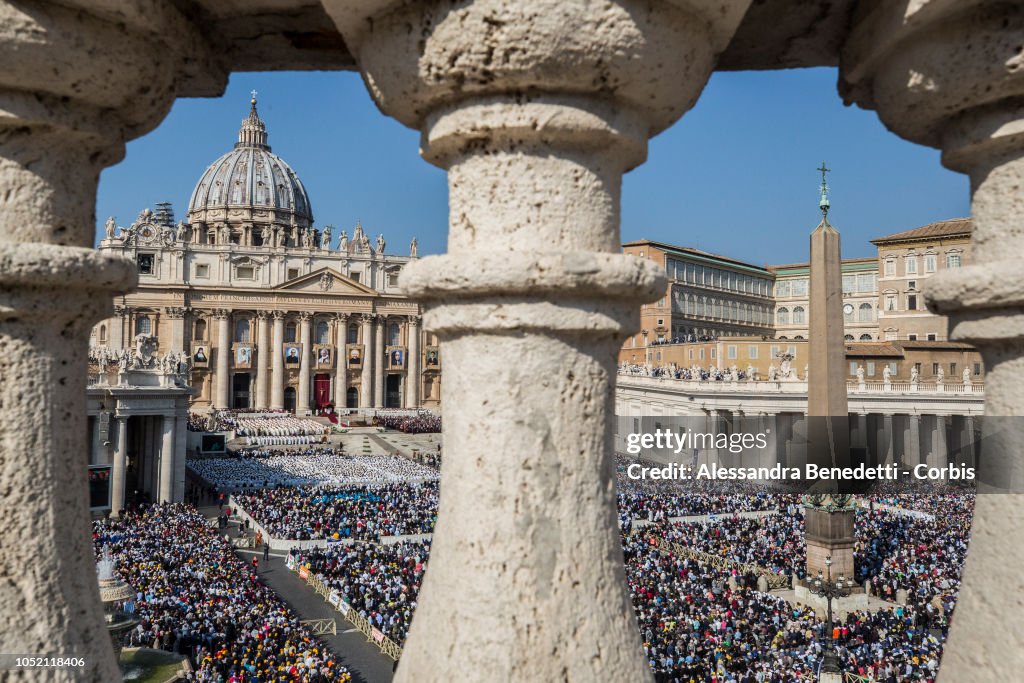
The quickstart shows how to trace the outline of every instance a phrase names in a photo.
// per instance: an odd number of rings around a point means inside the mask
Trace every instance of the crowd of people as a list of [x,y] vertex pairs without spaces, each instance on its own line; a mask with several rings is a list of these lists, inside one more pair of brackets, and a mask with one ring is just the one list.
[[191,505],[155,505],[115,520],[94,521],[93,541],[98,558],[108,547],[119,575],[136,592],[128,607],[140,623],[126,635],[126,644],[158,648],[189,656],[195,669],[185,675],[187,682],[216,683],[251,681],[281,681],[311,683],[347,683],[352,677],[320,640],[315,639],[279,597],[259,580],[250,566],[234,554],[230,545]]
[[428,433],[441,433],[441,417],[425,410],[419,410],[414,416],[406,411],[389,412],[384,410],[378,410],[373,418],[373,425],[387,429],[392,429],[411,434]]
[[687,333],[687,334],[666,338],[654,340],[649,345],[653,346],[675,344],[705,342],[713,342],[717,340],[717,336],[702,334],[698,335],[693,333]]
[[623,363],[618,367],[618,372],[625,375],[709,382],[731,382],[754,380],[759,378],[755,370],[749,365],[745,370],[735,365],[728,367],[719,367],[713,363],[705,369],[696,364],[690,367],[678,367],[673,364],[668,366],[655,366],[627,363]]
[[244,437],[247,446],[301,445],[323,442],[330,431],[329,427],[313,420],[285,415],[278,415],[247,417],[240,416],[233,417],[235,437]]
[[313,549],[297,554],[297,561],[307,566],[311,572],[330,588],[338,590],[341,598],[385,635],[400,646],[404,643],[422,582],[430,549],[429,540],[388,545],[357,544],[336,546],[326,549]]
[[291,540],[336,539],[378,540],[383,537],[425,534],[432,533],[436,519],[438,499],[438,484],[434,482],[420,483],[394,483],[375,486],[314,486],[282,488],[238,495],[235,500],[271,537]]
[[321,446],[292,451],[273,449],[242,449],[236,457],[205,459],[189,459],[187,466],[195,474],[219,490],[241,491],[292,486],[366,484],[378,484],[416,480],[436,480],[439,475],[436,470],[399,456],[387,454],[363,455],[346,454],[332,447]]

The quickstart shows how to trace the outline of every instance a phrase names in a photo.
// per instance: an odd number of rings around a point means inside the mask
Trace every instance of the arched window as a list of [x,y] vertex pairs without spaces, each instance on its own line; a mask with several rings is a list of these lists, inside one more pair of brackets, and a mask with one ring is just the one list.
[[296,323],[292,322],[288,322],[285,327],[285,342],[293,343],[297,341],[297,328]]
[[99,329],[98,339],[100,344],[105,344],[107,340],[107,330],[106,325],[101,325]]
[[143,334],[148,335],[152,334],[152,320],[147,316],[139,316],[136,321],[136,334]]
[[859,316],[859,321],[868,322],[873,320],[873,306],[869,303],[864,303],[860,305],[858,314]]
[[794,324],[801,324],[805,322],[805,310],[802,306],[798,306],[793,309],[793,317],[792,319]]
[[777,314],[777,324],[782,325],[789,324],[789,311],[787,307],[783,307],[778,309]]
[[206,338],[206,330],[207,324],[205,320],[201,319],[197,319],[194,323],[193,330],[193,339],[196,341],[204,341]]
[[354,344],[358,343],[359,335],[359,328],[358,324],[354,323],[349,323],[347,330],[347,339],[346,343],[350,344]]
[[401,333],[400,327],[398,323],[391,323],[388,327],[388,344],[392,346],[400,345],[401,341],[400,333]]
[[780,340],[788,340],[788,337],[784,336],[781,336],[777,338]]
[[246,343],[250,342],[250,325],[248,319],[241,319],[235,322],[235,342]]
[[850,342],[854,341],[854,336],[848,334],[844,336],[844,340]]
[[316,325],[315,336],[317,344],[325,345],[329,343],[329,324],[325,321],[319,321]]
[[870,334],[863,334],[859,337],[860,341],[872,341],[872,338]]
[[803,340],[804,338],[803,336],[799,335],[798,335],[794,337],[794,340]]

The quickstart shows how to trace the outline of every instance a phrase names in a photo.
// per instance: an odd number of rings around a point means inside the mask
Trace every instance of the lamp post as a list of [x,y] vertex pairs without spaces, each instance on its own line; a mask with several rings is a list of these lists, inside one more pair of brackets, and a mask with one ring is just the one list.
[[830,554],[825,560],[827,575],[823,576],[820,570],[815,578],[810,583],[809,589],[811,593],[825,598],[827,605],[827,629],[829,636],[821,669],[821,673],[840,673],[835,641],[833,635],[833,625],[832,602],[835,598],[846,597],[850,595],[852,586],[852,581],[845,578],[842,574],[833,582],[831,573],[832,558]]

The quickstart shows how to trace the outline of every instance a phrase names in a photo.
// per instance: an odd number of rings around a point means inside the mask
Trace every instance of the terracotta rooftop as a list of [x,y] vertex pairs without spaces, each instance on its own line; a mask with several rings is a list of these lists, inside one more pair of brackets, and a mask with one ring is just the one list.
[[957,235],[967,235],[971,234],[973,227],[971,218],[957,218],[935,222],[921,227],[870,240],[874,244],[946,237]]
[[846,343],[846,356],[869,356],[900,357],[904,356],[902,348],[890,342],[859,342],[857,343]]

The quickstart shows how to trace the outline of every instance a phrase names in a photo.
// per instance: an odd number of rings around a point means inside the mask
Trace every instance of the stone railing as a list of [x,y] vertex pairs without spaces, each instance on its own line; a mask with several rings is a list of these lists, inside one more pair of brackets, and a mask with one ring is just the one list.
[[341,598],[340,594],[336,589],[332,589],[309,571],[308,567],[300,565],[289,554],[286,564],[287,568],[295,573],[329,604],[344,616],[346,620],[366,636],[368,642],[372,642],[386,655],[396,661],[400,659],[402,654],[402,648],[378,629]]
[[659,549],[667,552],[671,552],[685,558],[690,559],[721,569],[735,569],[744,574],[753,574],[766,580],[768,590],[785,589],[790,587],[791,579],[788,575],[778,574],[757,565],[736,562],[714,554],[698,551],[662,538],[659,542]]
[[[677,379],[665,376],[656,377],[619,371],[618,376],[620,380],[625,379],[631,384],[668,387],[691,393],[732,393],[737,392],[767,394],[807,394],[807,382],[803,380],[778,380],[774,381],[754,380],[730,380],[712,381]],[[974,394],[983,396],[985,392],[985,383],[924,383],[869,381],[860,384],[855,380],[847,380],[847,390],[849,394],[866,393]]]

